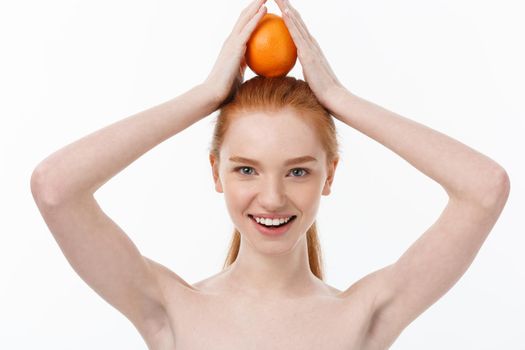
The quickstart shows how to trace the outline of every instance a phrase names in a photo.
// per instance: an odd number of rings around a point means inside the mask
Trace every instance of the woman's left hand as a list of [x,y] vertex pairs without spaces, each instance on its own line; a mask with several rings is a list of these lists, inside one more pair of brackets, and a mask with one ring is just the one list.
[[288,0],[275,0],[283,15],[283,18],[297,48],[297,54],[302,66],[304,77],[309,86],[316,96],[320,103],[329,109],[334,97],[341,93],[345,89],[335,75],[321,50],[319,45],[309,32],[306,26],[297,10],[291,6]]

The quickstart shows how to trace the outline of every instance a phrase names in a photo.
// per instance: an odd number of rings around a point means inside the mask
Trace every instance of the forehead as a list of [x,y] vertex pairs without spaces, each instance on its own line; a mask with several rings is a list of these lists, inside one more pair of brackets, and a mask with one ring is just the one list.
[[276,112],[257,111],[253,112],[246,112],[233,118],[225,136],[221,151],[226,157],[232,155],[249,156],[264,158],[264,154],[283,159],[293,156],[300,156],[308,154],[318,158],[324,151],[313,126],[306,120],[307,116],[298,111],[291,109],[284,109]]

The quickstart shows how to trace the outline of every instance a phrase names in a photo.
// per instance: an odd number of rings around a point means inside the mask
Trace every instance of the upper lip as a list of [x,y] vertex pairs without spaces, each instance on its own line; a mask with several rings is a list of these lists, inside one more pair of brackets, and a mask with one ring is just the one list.
[[283,215],[279,214],[248,214],[255,217],[273,219],[287,218],[289,217],[296,216],[292,214]]

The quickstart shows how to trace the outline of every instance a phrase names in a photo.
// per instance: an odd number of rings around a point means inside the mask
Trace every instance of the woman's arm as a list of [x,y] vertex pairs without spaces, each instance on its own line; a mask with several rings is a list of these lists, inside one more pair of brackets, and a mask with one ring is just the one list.
[[480,204],[484,207],[491,208],[502,204],[503,194],[509,181],[508,177],[504,169],[493,160],[462,143],[446,135],[414,121],[399,115],[355,95],[344,89],[340,89],[337,93],[337,97],[331,98],[330,111],[341,121],[368,136],[392,150],[419,170],[439,183],[451,197]]
[[[168,276],[151,260],[143,256],[131,239],[102,209],[93,197],[94,192],[109,179],[153,147],[184,129],[213,111],[216,103],[207,86],[199,85],[182,95],[162,104],[114,123],[79,140],[55,152],[41,163],[34,172],[31,179],[31,191],[44,220],[71,266],[89,286],[130,320],[150,347],[158,342],[158,334],[164,334],[169,326],[164,297],[164,290],[168,285],[172,293],[188,285],[174,272]],[[173,341],[168,336],[164,341]]]
[[142,155],[157,145],[213,112],[219,104],[212,88],[206,84],[200,84],[181,95],[161,104],[116,122],[106,127],[84,137],[52,154],[41,162],[33,174],[32,183],[40,194],[38,198],[49,204],[55,205],[86,194],[93,194],[106,182]]
[[449,195],[449,201],[438,219],[393,263],[368,275],[359,282],[368,293],[374,296],[373,315],[370,322],[364,349],[388,348],[408,325],[446,293],[462,276],[472,263],[502,212],[510,192],[510,181],[505,170],[493,160],[465,145],[437,131],[387,110],[352,94],[342,91],[339,97],[333,99],[332,112],[343,122],[386,146],[421,171],[442,185]]

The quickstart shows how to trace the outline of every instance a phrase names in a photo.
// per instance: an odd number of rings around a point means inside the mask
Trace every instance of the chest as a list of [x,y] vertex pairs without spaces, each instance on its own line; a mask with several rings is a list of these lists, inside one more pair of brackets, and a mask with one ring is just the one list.
[[277,301],[240,298],[233,299],[217,296],[192,295],[186,298],[184,303],[171,302],[169,311],[176,350],[243,350],[284,349],[288,350],[299,349],[303,350],[316,349],[344,350],[361,349],[370,320],[370,315],[366,304],[357,300],[346,300],[330,297],[308,298],[303,300]]

